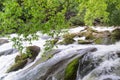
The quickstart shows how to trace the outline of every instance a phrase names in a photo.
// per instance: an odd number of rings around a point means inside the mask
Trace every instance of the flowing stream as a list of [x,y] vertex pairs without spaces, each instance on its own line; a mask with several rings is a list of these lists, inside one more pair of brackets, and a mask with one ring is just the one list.
[[[73,74],[76,74],[76,79],[74,80],[120,80],[120,42],[114,43],[116,44],[106,45],[97,45],[93,44],[85,45],[76,44],[76,43],[68,45],[58,45],[58,47],[57,49],[55,48],[54,56],[47,60],[41,63],[40,61],[41,59],[41,53],[42,55],[43,51],[41,51],[35,60],[31,63],[26,66],[22,69],[8,73],[6,73],[8,68],[13,64],[14,64],[14,60],[15,58],[19,53],[17,50],[12,47],[13,42],[10,42],[0,45],[0,80],[66,80],[64,79],[65,75],[65,70],[68,64],[72,61],[77,58],[79,58],[79,64],[76,73]],[[33,41],[33,45],[36,45],[40,47],[41,49],[41,50],[45,47],[43,46],[45,42],[49,37],[43,36],[41,37],[40,37],[38,41]],[[71,32],[78,31],[79,31],[77,27],[76,29],[78,30],[72,29],[71,28]],[[82,30],[82,29],[83,28],[79,29]],[[112,29],[107,29],[110,30]],[[71,80],[73,80],[72,78]]]

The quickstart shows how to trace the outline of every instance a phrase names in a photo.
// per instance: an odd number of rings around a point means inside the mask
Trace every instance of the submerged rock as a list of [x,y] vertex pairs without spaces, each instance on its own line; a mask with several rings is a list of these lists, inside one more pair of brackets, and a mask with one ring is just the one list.
[[10,49],[8,50],[7,50],[0,52],[0,56],[4,55],[8,55],[18,52],[18,50],[16,49]]
[[7,43],[10,42],[6,39],[0,39],[0,45],[5,44],[3,43]]

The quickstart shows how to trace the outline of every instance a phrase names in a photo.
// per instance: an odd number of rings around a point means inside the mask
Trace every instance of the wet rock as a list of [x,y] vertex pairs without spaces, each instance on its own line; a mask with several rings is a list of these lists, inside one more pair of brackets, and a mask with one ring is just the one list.
[[63,35],[64,40],[58,44],[65,44],[66,45],[71,44],[76,40],[72,39],[76,36],[76,34],[72,34],[68,33],[68,34]]
[[105,80],[114,80],[110,78],[105,78],[107,79],[102,79]]
[[103,31],[99,32],[95,32],[91,34],[97,38],[101,38],[108,37],[112,34],[108,31]]
[[24,54],[18,55],[15,57],[15,61],[16,63],[23,60],[27,60],[29,58],[29,54],[28,54],[22,53]]
[[0,52],[0,56],[3,55],[8,55],[18,52],[18,50],[16,49],[11,49],[4,51]]
[[15,63],[16,63],[21,60],[21,56],[19,55],[18,54],[15,58]]
[[27,62],[27,60],[22,60],[18,62],[11,66],[7,71],[8,73],[14,71],[16,71],[23,68],[26,64]]
[[[89,52],[97,51],[96,50],[96,48],[92,47],[87,48],[83,49],[79,48],[81,49],[69,50],[69,51],[65,49],[59,53],[57,54],[52,58],[51,59],[44,62],[40,63],[38,61],[33,65],[29,68],[27,70],[23,70],[22,73],[27,73],[25,74],[21,74],[21,73],[17,75],[16,74],[12,75],[12,76],[11,80],[52,80],[50,79],[59,80],[64,80],[64,72],[67,65],[71,62],[72,62],[73,61],[71,64],[71,66],[73,66],[77,63],[77,61],[74,61],[72,60],[76,60],[75,59],[80,57]],[[65,53],[66,51],[66,55]],[[76,63],[74,64],[72,64],[74,63]],[[75,72],[74,74],[76,74]],[[18,77],[19,75],[19,79]],[[70,78],[69,80],[71,80]]]
[[0,39],[0,45],[5,44],[3,43],[7,43],[10,42],[6,39]]
[[[30,63],[30,62],[33,62],[35,59],[36,58],[40,51],[40,47],[37,46],[29,46],[26,48],[27,49],[27,53],[22,53],[22,54],[18,55],[15,57],[15,63],[8,70],[7,72],[15,71],[23,68],[28,62]],[[31,61],[29,62],[29,61]]]
[[79,58],[78,58],[74,60],[68,64],[65,70],[65,76],[64,80],[75,80],[77,75],[77,73],[76,75],[79,63]]
[[28,54],[30,54],[29,58],[34,60],[36,58],[40,51],[40,47],[36,46],[28,46],[26,49]]
[[120,28],[115,28],[117,29],[113,30],[111,36],[112,42],[115,42],[120,40]]

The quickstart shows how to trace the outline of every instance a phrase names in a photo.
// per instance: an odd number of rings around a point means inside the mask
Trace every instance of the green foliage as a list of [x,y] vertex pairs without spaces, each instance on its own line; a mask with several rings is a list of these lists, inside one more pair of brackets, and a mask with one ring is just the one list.
[[[87,26],[88,25],[92,25],[92,23],[95,19],[99,19],[103,22],[105,23],[103,24],[112,25],[120,25],[119,23],[120,19],[117,17],[120,16],[119,14],[120,10],[120,6],[118,5],[120,5],[120,1],[118,0],[78,0],[81,2],[79,7],[80,11],[79,10],[79,15],[83,12],[85,12],[84,19],[84,20]],[[116,21],[117,18],[118,21]]]
[[110,0],[107,1],[108,5],[107,10],[109,13],[109,17],[108,15],[109,20],[106,24],[111,26],[115,25],[113,26],[119,26],[120,24],[120,0],[114,0],[110,2],[108,1]]
[[[64,28],[68,27],[69,25],[75,21],[78,23],[80,21],[81,21],[87,25],[92,25],[92,21],[93,23],[95,19],[99,19],[107,25],[120,25],[119,20],[120,22],[120,0],[0,0],[0,34],[3,35],[14,33],[16,33],[20,36],[23,35],[22,39],[18,37],[17,38],[13,38],[12,41],[15,41],[14,46],[21,51],[22,51],[23,47],[22,46],[22,42],[20,41],[30,41],[36,39],[37,39],[35,32],[41,31],[43,33],[51,34],[52,31],[59,31]],[[27,37],[32,34],[32,38]],[[53,34],[55,34],[54,32]]]
[[80,11],[79,13],[82,14],[80,13],[85,12],[84,20],[87,26],[88,25],[92,25],[92,23],[94,20],[94,19],[98,18],[102,19],[101,18],[104,18],[102,20],[105,22],[108,21],[108,17],[109,13],[106,11],[108,4],[107,2],[106,4],[106,0],[80,0],[81,2],[79,7]]
[[[58,40],[59,39],[55,39],[51,40],[47,40],[44,46],[45,46],[44,51],[45,49],[45,53],[51,51],[53,47],[54,47]],[[56,47],[57,47],[57,46],[56,45]]]
[[11,41],[15,42],[13,43],[13,47],[19,50],[20,52],[21,54],[23,49],[24,49],[23,44],[23,42],[28,41],[30,45],[31,44],[33,43],[30,41],[34,40],[38,40],[38,38],[39,36],[35,34],[32,34],[28,36],[24,36],[20,35],[22,36],[18,35],[15,37],[11,38],[10,37]]
[[5,0],[7,1],[3,2],[4,6],[4,11],[1,11],[0,13],[1,17],[0,15],[1,21],[0,19],[1,24],[1,28],[0,30],[3,31],[4,34],[9,33],[15,33],[13,32],[20,34],[24,34],[22,35],[29,36],[27,35],[35,33],[40,30],[44,32],[48,32],[53,29],[59,29],[64,28],[66,23],[64,13],[65,15],[66,9],[64,8],[58,11],[57,9],[58,9],[60,5],[59,1],[53,0],[39,0],[41,1],[35,0],[24,0],[26,1],[18,0]]
[[74,17],[73,17],[69,20],[72,26],[77,26],[81,25],[84,26],[85,25],[83,16],[76,16]]
[[64,80],[75,80],[76,78],[77,71],[79,63],[79,58],[78,58],[74,60],[68,64],[65,70],[65,76]]

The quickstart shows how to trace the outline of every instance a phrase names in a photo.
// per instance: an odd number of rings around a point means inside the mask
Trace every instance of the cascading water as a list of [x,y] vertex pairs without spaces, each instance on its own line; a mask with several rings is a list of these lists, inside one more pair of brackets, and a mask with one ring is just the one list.
[[98,48],[98,51],[88,54],[85,54],[87,55],[83,57],[83,58],[79,63],[79,68],[77,74],[78,75],[77,80],[119,80],[120,78],[120,42],[118,43],[117,43],[114,45],[104,46],[100,46],[102,47]]
[[[9,43],[5,43],[1,45],[0,46],[0,64],[1,62],[0,69],[0,80],[69,80],[65,78],[65,76],[66,68],[70,62],[78,58],[79,58],[79,61],[76,73],[74,73],[76,77],[75,79],[68,79],[71,80],[120,80],[120,42],[110,45],[97,45],[93,44],[89,45],[82,45],[74,43],[75,44],[65,45],[58,45],[58,48],[54,51],[51,53],[55,55],[53,56],[49,59],[43,62],[39,62],[41,61],[41,53],[44,51],[41,51],[35,60],[31,63],[27,65],[22,69],[8,73],[6,73],[8,68],[14,63],[15,56],[19,54],[19,53],[17,50],[12,48],[12,44],[10,41]],[[40,46],[41,50],[42,49],[46,39],[49,39],[49,37],[43,37],[42,35],[38,41],[34,41],[33,44],[34,45]],[[79,30],[78,30],[79,28],[72,29],[69,31],[73,32],[83,30],[84,28],[83,27]],[[111,28],[110,30],[112,30]]]

